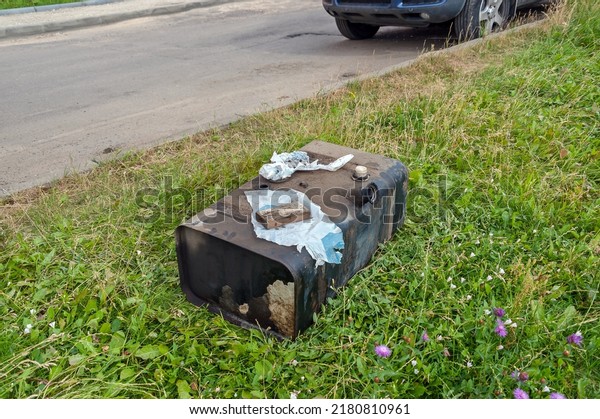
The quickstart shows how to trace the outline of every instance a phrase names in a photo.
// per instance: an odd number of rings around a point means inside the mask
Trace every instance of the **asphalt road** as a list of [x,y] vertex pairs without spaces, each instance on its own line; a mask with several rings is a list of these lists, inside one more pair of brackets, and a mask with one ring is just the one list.
[[98,161],[118,155],[119,151],[145,148],[235,120],[246,115],[285,105],[356,77],[410,60],[434,44],[439,48],[444,44],[444,30],[432,31],[392,28],[385,28],[372,40],[356,42],[346,40],[338,33],[333,19],[326,14],[318,0],[254,0],[247,2],[233,3],[171,15],[139,19],[103,26],[0,42],[0,195],[5,195],[58,178],[69,172],[91,169]]

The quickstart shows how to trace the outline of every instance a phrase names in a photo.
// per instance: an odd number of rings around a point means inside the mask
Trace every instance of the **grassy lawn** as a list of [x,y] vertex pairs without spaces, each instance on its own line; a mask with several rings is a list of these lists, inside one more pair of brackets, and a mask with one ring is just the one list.
[[0,9],[22,8],[25,7],[36,7],[46,5],[52,5],[57,4],[77,2],[76,0],[0,0]]
[[[120,397],[287,398],[294,393],[299,398],[511,398],[518,387],[532,398],[547,398],[554,391],[571,398],[600,398],[600,193],[600,3],[595,0],[578,0],[558,9],[542,24],[445,54],[427,54],[412,66],[377,79],[353,83],[338,91],[189,138],[105,164],[88,173],[67,177],[48,190],[34,190],[15,195],[0,206],[0,397]],[[317,322],[295,341],[280,342],[259,332],[243,330],[187,302],[179,287],[173,230],[181,222],[223,195],[223,187],[251,179],[273,152],[295,150],[315,138],[397,158],[411,169],[408,222],[317,316]],[[183,201],[172,190],[203,191],[198,201]],[[161,191],[154,199],[139,200],[138,192],[148,187]],[[380,343],[392,349],[391,357],[378,357],[373,348]],[[500,328],[493,308],[505,309]]]

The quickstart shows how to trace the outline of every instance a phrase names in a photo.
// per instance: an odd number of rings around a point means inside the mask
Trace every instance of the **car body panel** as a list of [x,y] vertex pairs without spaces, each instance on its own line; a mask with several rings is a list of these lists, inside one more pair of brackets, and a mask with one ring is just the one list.
[[[448,22],[457,17],[465,5],[466,0],[322,0],[323,7],[331,16],[353,22],[382,26],[397,26],[424,27],[430,24]],[[537,0],[518,0],[518,7],[530,6],[543,1]]]

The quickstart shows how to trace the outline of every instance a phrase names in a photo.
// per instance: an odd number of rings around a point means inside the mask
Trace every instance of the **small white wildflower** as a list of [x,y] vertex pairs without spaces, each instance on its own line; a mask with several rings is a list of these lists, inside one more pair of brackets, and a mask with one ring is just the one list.
[[298,365],[298,361],[295,359],[294,358],[291,362],[291,365],[295,367],[296,366]]
[[579,330],[574,334],[577,336],[582,336],[582,332]]
[[518,326],[519,325],[515,322],[513,323],[512,324],[511,322],[510,327],[517,328]]
[[441,341],[443,340],[443,336],[442,335],[438,335],[436,338],[437,341]]
[[304,381],[305,380],[305,376],[301,376],[301,381]]
[[508,319],[504,322],[504,325],[511,325],[513,323],[511,319],[510,318]]
[[54,321],[50,323],[49,322],[49,326],[52,328],[55,328],[56,322]]
[[478,238],[475,242],[475,244],[479,245],[480,244],[480,240]]
[[419,374],[419,369],[414,369],[414,374]]
[[29,309],[31,310],[29,311],[31,315],[35,315],[36,313],[36,309],[32,308],[33,309]]
[[534,229],[533,232],[533,234],[536,234],[537,233],[537,229]]
[[413,367],[417,365],[417,361],[416,360],[412,360],[411,363]]
[[463,277],[461,277],[460,280],[461,283],[463,283],[467,280]]
[[471,252],[470,257],[472,258],[476,256],[475,253]]
[[423,272],[421,272],[420,276],[423,277],[425,276],[425,273]]
[[138,256],[141,255],[142,252],[140,251],[142,250],[138,250],[136,251]]
[[452,281],[452,277],[448,277],[447,280],[447,282],[451,282]]
[[24,330],[24,334],[28,334],[30,333],[33,326],[31,324],[27,324]]
[[487,281],[490,281],[494,278],[490,275],[489,275],[486,277]]
[[469,360],[466,365],[468,368],[471,368],[473,365]]
[[497,350],[503,350],[504,348],[504,346],[502,345],[498,345],[497,348]]
[[500,275],[504,275],[505,273],[505,271],[501,268],[500,267],[499,273]]
[[484,309],[484,313],[485,315],[489,315],[493,312],[491,310],[487,309],[485,311]]
[[220,388],[220,387],[217,387],[213,390],[218,393],[218,391],[219,393],[221,389]]
[[451,289],[455,289],[458,287],[454,284],[451,284],[450,287]]
[[546,385],[542,390],[544,392],[550,392],[550,388]]
[[493,232],[490,232],[489,235],[491,237],[495,236],[494,235]]
[[467,301],[469,301],[473,298],[472,297],[471,295],[467,295],[466,298]]
[[297,399],[298,392],[296,391],[294,391],[290,393],[290,399]]

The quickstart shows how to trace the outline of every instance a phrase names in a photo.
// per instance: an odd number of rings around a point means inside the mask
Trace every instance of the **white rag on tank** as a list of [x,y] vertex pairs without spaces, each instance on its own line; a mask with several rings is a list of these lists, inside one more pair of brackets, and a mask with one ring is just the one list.
[[[326,214],[303,193],[290,188],[289,190],[254,190],[245,192],[246,198],[252,208],[252,215],[251,220],[257,237],[266,240],[285,246],[296,246],[299,253],[305,247],[311,257],[316,260],[316,267],[325,263],[340,264],[342,256],[341,251],[344,247],[343,232]],[[291,223],[272,229],[265,228],[256,218],[256,212],[291,203],[296,203],[310,209],[312,218]]]
[[264,164],[259,170],[259,174],[265,178],[272,181],[281,181],[290,177],[295,171],[308,171],[319,170],[336,171],[350,161],[354,156],[350,154],[341,157],[329,164],[319,164],[317,160],[310,162],[308,154],[303,151],[294,151],[289,153],[284,153],[278,154],[274,152],[271,158],[271,163]]

